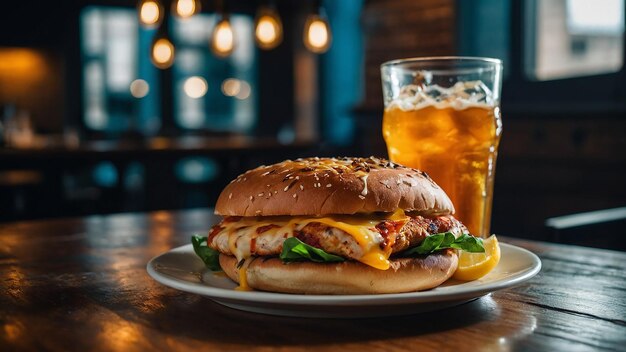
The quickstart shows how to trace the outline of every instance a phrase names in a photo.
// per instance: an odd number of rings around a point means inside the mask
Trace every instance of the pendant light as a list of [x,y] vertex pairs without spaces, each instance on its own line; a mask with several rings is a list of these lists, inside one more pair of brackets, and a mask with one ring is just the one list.
[[156,27],[160,25],[163,19],[164,15],[164,10],[162,4],[157,0],[139,0],[137,7],[139,23],[145,27]]
[[166,69],[172,66],[175,56],[175,48],[171,40],[167,34],[167,23],[164,23],[164,25],[160,27],[155,36],[152,44],[150,53],[152,63],[157,67],[161,69]]
[[275,6],[274,2],[270,2],[269,4],[260,6],[257,12],[255,22],[255,39],[258,46],[263,49],[268,50],[276,48],[282,41],[283,37],[283,28],[281,19]]
[[230,20],[229,13],[224,8],[222,1],[218,1],[218,20],[212,32],[210,45],[212,51],[216,56],[224,58],[229,56],[233,51],[235,47],[235,35]]
[[311,13],[307,18],[304,27],[303,40],[306,48],[312,52],[320,54],[325,52],[330,48],[332,40],[332,35],[329,23],[326,15],[324,9],[317,0],[316,12]]
[[201,2],[198,0],[175,0],[172,4],[172,13],[178,17],[182,19],[186,19],[200,12],[201,8]]

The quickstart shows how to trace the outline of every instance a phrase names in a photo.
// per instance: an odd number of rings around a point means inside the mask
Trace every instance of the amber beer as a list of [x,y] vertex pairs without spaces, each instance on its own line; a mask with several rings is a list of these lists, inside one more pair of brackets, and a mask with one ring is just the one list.
[[383,132],[391,160],[399,163],[426,171],[449,195],[456,209],[456,216],[467,226],[471,233],[486,236],[489,232],[495,164],[501,132],[498,109],[485,106],[473,106],[461,109],[446,107],[427,106],[416,110],[405,111],[398,107],[392,107],[384,111]]
[[487,237],[490,233],[490,226],[496,158],[502,129],[499,107],[502,65],[498,59],[459,57],[433,57],[396,60],[385,63],[381,67],[385,109],[383,119],[383,132],[390,159],[396,162],[420,169],[428,173],[449,195],[456,209],[456,215],[468,228],[472,234]]

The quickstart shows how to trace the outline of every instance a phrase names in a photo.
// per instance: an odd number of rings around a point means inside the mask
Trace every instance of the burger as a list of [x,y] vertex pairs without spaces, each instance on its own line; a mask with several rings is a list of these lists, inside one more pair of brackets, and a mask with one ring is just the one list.
[[236,289],[305,294],[374,294],[419,291],[436,287],[452,276],[458,266],[458,251],[483,252],[482,240],[468,234],[466,227],[453,217],[454,207],[445,192],[424,172],[379,158],[314,158],[283,161],[273,165],[259,167],[242,174],[228,184],[220,194],[214,211],[224,219],[211,228],[207,237],[193,236],[192,241],[196,252],[211,270],[221,270],[240,286]]

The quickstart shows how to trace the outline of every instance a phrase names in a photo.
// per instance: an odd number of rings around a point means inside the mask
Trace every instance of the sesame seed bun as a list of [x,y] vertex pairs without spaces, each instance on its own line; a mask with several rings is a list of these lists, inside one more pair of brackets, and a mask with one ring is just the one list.
[[223,190],[216,204],[215,213],[224,216],[318,216],[332,214],[351,214],[381,212],[392,212],[400,209],[432,215],[445,215],[454,213],[454,207],[446,194],[426,173],[381,159],[380,158],[313,158],[290,160],[268,166],[262,166],[240,175]]

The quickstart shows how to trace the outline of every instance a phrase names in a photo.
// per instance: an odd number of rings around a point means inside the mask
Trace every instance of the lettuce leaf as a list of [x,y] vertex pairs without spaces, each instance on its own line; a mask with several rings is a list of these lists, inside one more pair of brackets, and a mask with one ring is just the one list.
[[219,252],[207,246],[207,237],[203,236],[193,235],[191,238],[192,245],[197,256],[200,257],[207,267],[208,268],[213,271],[220,271],[222,270],[219,263]]
[[464,234],[456,238],[450,232],[428,235],[425,240],[418,246],[403,252],[404,255],[426,255],[442,249],[451,248],[462,250],[469,252],[475,252],[480,253],[485,252],[482,239],[470,235]]
[[328,253],[323,250],[313,247],[301,241],[295,237],[290,237],[283,242],[283,249],[280,255],[280,259],[285,262],[302,261],[325,262],[340,262],[346,260],[339,256]]
[[[425,240],[418,246],[405,251],[401,254],[409,256],[414,255],[426,255],[442,249],[451,248],[472,252],[485,252],[481,239],[470,235],[464,234],[456,239],[451,232],[428,235]],[[342,257],[328,253],[321,249],[309,245],[294,237],[290,237],[283,242],[283,249],[279,257],[283,262],[306,261],[310,261],[322,263],[327,262],[341,262],[346,260]],[[207,246],[207,237],[194,235],[191,240],[195,252],[210,270],[215,271],[220,271],[222,270],[219,264],[219,252]]]

